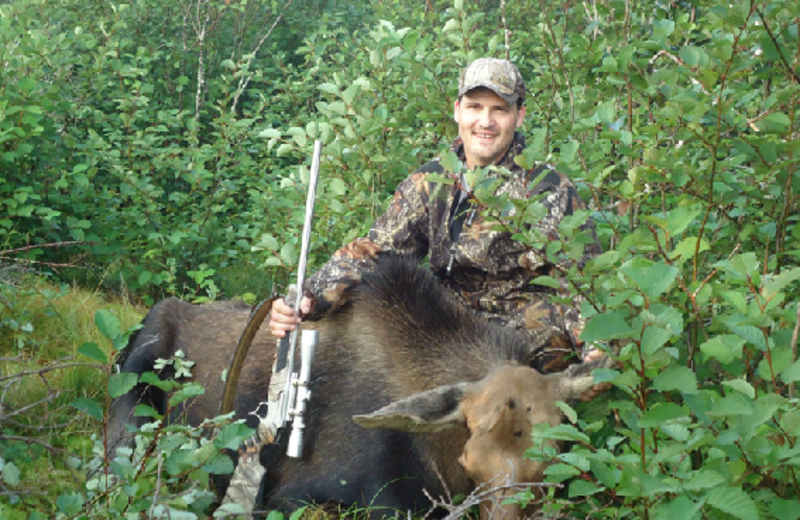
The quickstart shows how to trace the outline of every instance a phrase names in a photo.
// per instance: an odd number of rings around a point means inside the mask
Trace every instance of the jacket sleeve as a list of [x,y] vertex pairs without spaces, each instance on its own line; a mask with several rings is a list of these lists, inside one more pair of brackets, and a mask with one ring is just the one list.
[[327,263],[308,279],[303,292],[313,300],[312,311],[308,318],[319,319],[345,303],[351,290],[361,281],[361,274],[380,252],[393,252],[416,257],[422,259],[428,252],[429,221],[427,206],[429,188],[425,178],[425,173],[415,173],[404,180],[398,187],[388,208],[374,223],[367,236],[356,239],[336,251]]

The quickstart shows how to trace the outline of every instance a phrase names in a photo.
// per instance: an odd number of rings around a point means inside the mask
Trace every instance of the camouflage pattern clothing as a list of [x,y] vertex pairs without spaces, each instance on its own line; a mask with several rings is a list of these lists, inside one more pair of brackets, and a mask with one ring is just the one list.
[[[543,354],[538,367],[545,372],[564,368],[564,351],[572,353],[577,346],[575,333],[582,328],[576,300],[569,306],[548,303],[548,296],[558,291],[529,283],[535,278],[544,275],[559,277],[554,265],[567,269],[572,262],[567,260],[549,261],[543,251],[534,251],[512,239],[508,233],[496,231],[473,206],[459,186],[428,181],[429,173],[446,173],[437,159],[421,167],[399,185],[387,211],[377,219],[366,237],[357,239],[338,250],[326,264],[307,281],[304,293],[314,301],[309,319],[317,319],[346,302],[348,291],[360,281],[360,273],[368,268],[372,258],[380,252],[390,251],[415,257],[422,261],[427,255],[430,268],[459,302],[490,319],[520,329],[536,330],[552,326],[564,332]],[[507,193],[511,198],[524,199],[544,193],[541,202],[549,211],[537,226],[549,240],[559,240],[557,228],[562,219],[583,205],[571,180],[547,166],[539,166],[527,172],[513,162],[525,147],[524,137],[517,132],[507,153],[495,164],[513,173],[500,187],[497,194]],[[581,226],[594,240],[585,246],[580,265],[601,252],[594,231],[594,222],[590,219]],[[461,161],[466,162],[460,137],[451,147]],[[530,191],[530,182],[541,175],[545,177]]]

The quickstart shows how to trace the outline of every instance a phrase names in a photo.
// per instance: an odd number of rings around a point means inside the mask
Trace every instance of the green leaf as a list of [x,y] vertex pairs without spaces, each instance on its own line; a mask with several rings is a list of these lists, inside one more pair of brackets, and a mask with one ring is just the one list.
[[581,335],[581,340],[589,343],[600,341],[630,337],[632,332],[624,317],[624,312],[620,310],[615,310],[603,314],[599,314],[595,316],[589,321]]
[[754,402],[743,394],[739,393],[730,393],[715,402],[712,407],[706,414],[710,417],[724,417],[737,416],[752,415],[754,410]]
[[261,235],[258,244],[252,247],[253,251],[265,250],[272,251],[277,251],[279,247],[279,243],[277,239],[272,235],[267,233]]
[[318,85],[318,89],[324,92],[337,95],[340,93],[340,89],[337,85],[330,83],[325,83]]
[[442,30],[443,34],[444,33],[458,29],[459,23],[457,19],[449,19],[446,23]]
[[780,498],[776,496],[773,496],[768,499],[770,513],[778,520],[797,520],[800,516],[800,508],[797,500],[789,500]]
[[154,372],[149,371],[142,374],[139,379],[140,383],[148,384],[156,387],[166,392],[169,392],[173,390],[177,384],[175,381],[169,380],[163,380],[158,377]]
[[708,63],[709,59],[707,55],[703,49],[699,47],[691,45],[689,45],[682,48],[679,53],[681,58],[687,66],[694,68],[695,67],[704,65]]
[[672,335],[668,330],[655,326],[648,326],[643,332],[641,344],[643,355],[649,355],[653,354],[668,342]]
[[678,271],[676,267],[651,261],[643,258],[635,258],[627,264],[623,266],[620,270],[634,281],[640,290],[647,296],[652,299],[658,298],[663,293],[664,293],[677,277]]
[[697,247],[698,237],[688,237],[681,240],[669,254],[669,258],[673,260],[678,259],[685,261],[694,257],[695,253],[701,253],[710,250],[710,244],[704,239],[700,240],[700,245],[699,250]]
[[244,423],[234,423],[223,426],[213,442],[218,448],[225,448],[233,450],[238,449],[240,444],[255,432]]
[[140,272],[138,278],[138,283],[141,287],[142,286],[146,285],[153,277],[153,273],[147,270],[143,270],[145,271]]
[[621,471],[595,458],[590,459],[590,467],[591,471],[604,486],[613,488],[618,481],[620,472]]
[[702,212],[702,207],[698,206],[680,206],[669,211],[666,223],[666,228],[670,233],[674,237],[684,232],[692,222],[694,222]]
[[673,365],[657,375],[653,381],[653,385],[655,389],[661,392],[675,390],[679,391],[685,394],[692,394],[697,393],[697,381],[695,373],[687,367]]
[[556,477],[556,480],[562,481],[564,480],[581,474],[581,470],[569,464],[555,463],[546,467],[544,474],[550,477]]
[[337,178],[331,178],[328,185],[331,193],[338,196],[343,196],[346,192],[346,184],[341,179]]
[[339,101],[328,103],[327,108],[332,112],[339,115],[343,115],[347,114],[347,107],[343,102]]
[[747,396],[751,399],[755,399],[755,390],[751,384],[746,381],[742,379],[736,379],[734,380],[723,381],[722,384],[739,392]]
[[440,162],[445,171],[452,173],[456,173],[460,171],[463,167],[456,153],[452,151],[449,151],[443,155]]
[[112,374],[109,379],[108,388],[109,396],[112,398],[120,397],[130,391],[138,383],[138,374],[125,372]]
[[800,279],[800,267],[794,267],[794,268],[784,271],[779,274],[763,286],[762,294],[767,300],[771,299],[781,290],[793,281]]
[[760,350],[765,352],[767,349],[767,342],[763,331],[756,327],[751,325],[734,325],[728,324],[728,328],[737,335],[755,346]]
[[258,137],[265,138],[280,138],[282,134],[281,135],[281,131],[276,128],[268,128],[261,131],[258,135]]
[[[9,461],[2,465],[2,480],[6,485],[10,486],[15,487],[19,485],[19,470],[14,463]],[[2,462],[1,458],[0,462]]]
[[107,338],[113,341],[120,335],[120,326],[116,317],[109,310],[101,309],[95,313],[95,323],[99,331]]
[[234,465],[230,458],[224,454],[220,454],[210,462],[202,467],[203,471],[212,474],[221,475],[232,474],[234,471]]
[[282,512],[273,510],[274,511],[270,511],[266,518],[266,520],[285,520],[285,516]]
[[103,409],[93,400],[86,397],[80,397],[69,403],[69,406],[73,407],[95,419],[102,420],[103,416]]
[[80,511],[84,503],[84,499],[80,493],[65,493],[58,497],[56,503],[58,510],[70,517],[76,516]]
[[558,401],[554,403],[559,409],[561,409],[564,414],[571,423],[574,424],[577,422],[577,415],[576,411],[565,402]]
[[571,425],[562,424],[549,428],[543,432],[539,432],[542,438],[557,440],[574,441],[576,442],[589,443],[589,437]]
[[759,121],[755,123],[760,132],[769,133],[781,133],[787,131],[791,123],[790,119],[786,114],[779,112],[774,112],[769,114]]
[[600,272],[607,269],[618,262],[621,256],[619,252],[613,250],[602,253],[587,263],[587,265],[585,269],[592,273]]
[[715,358],[721,363],[726,364],[742,357],[742,348],[745,344],[745,340],[737,336],[731,335],[721,335],[714,337],[708,341],[701,344],[700,349],[703,354],[709,358]]
[[586,480],[575,480],[570,483],[569,490],[569,498],[575,497],[591,495],[603,490],[603,488],[599,487],[593,483]]
[[725,479],[720,474],[715,471],[706,469],[700,469],[692,474],[692,478],[683,484],[685,488],[692,491],[700,491],[704,489],[714,488],[724,483]]
[[289,520],[300,520],[300,519],[305,511],[307,510],[309,506],[304,506],[300,508],[299,508],[292,513]]
[[289,242],[285,242],[281,248],[280,253],[280,257],[284,265],[294,265],[296,260],[295,247],[293,243]]
[[191,382],[184,385],[170,397],[169,402],[170,406],[174,407],[187,400],[204,394],[205,390],[201,384],[195,382]]
[[573,163],[579,147],[580,145],[579,141],[575,140],[576,141],[571,141],[565,144],[561,147],[561,162],[568,165]]
[[671,20],[660,19],[653,22],[653,30],[654,34],[663,38],[669,37],[675,29],[675,22]]
[[699,517],[698,513],[702,507],[704,503],[696,503],[684,495],[681,495],[671,501],[666,500],[657,506],[657,512],[655,516],[655,520],[674,520],[678,519],[685,520],[692,520]]
[[558,289],[560,289],[561,285],[559,281],[552,277],[548,276],[539,276],[531,281],[531,284],[536,285]]
[[282,143],[278,148],[276,152],[276,155],[280,157],[289,153],[294,149],[293,145],[288,143]]
[[675,403],[656,403],[653,407],[646,411],[644,415],[639,419],[638,424],[640,428],[655,428],[673,420],[690,417],[687,409]]
[[707,499],[707,504],[724,512],[742,520],[757,520],[760,518],[754,502],[742,489],[730,487],[717,487],[709,492]]
[[108,362],[108,358],[106,354],[98,347],[96,343],[88,342],[83,344],[77,349],[77,353],[104,364]]
[[353,82],[342,94],[342,98],[347,105],[351,105],[355,97],[361,88],[359,84]]
[[787,384],[800,380],[800,359],[791,365],[780,372],[780,377],[783,382]]
[[158,420],[162,418],[162,415],[154,408],[148,405],[142,404],[138,404],[134,409],[133,415],[136,417],[149,417]]

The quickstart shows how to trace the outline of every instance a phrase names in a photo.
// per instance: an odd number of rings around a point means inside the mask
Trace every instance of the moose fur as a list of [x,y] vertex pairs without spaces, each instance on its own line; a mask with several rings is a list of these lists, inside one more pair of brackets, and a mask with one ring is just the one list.
[[[260,499],[265,507],[288,509],[299,504],[335,502],[403,511],[420,511],[431,504],[423,489],[433,496],[467,494],[480,485],[490,486],[511,475],[516,483],[541,481],[543,464],[522,458],[530,443],[530,430],[535,423],[559,424],[563,415],[554,402],[576,398],[593,384],[587,366],[575,365],[563,373],[544,376],[532,368],[536,353],[550,338],[495,325],[452,302],[432,275],[408,259],[381,256],[372,272],[366,273],[347,304],[330,317],[304,326],[320,330],[320,342],[313,368],[303,458],[287,459],[284,445],[269,446],[261,451],[261,463],[267,468]],[[250,311],[239,303],[218,303],[194,306],[173,299],[160,302],[151,311],[123,354],[122,371],[141,373],[152,369],[156,358],[168,358],[181,348],[196,363],[192,377],[206,386],[206,394],[189,404],[185,411],[189,422],[198,423],[217,414],[222,391],[221,372],[227,365]],[[235,407],[238,417],[244,417],[266,397],[276,343],[265,328],[257,334],[240,379]],[[142,400],[163,411],[166,398],[155,389],[140,386],[113,402],[109,430],[120,439],[126,422],[136,422],[130,411]],[[521,512],[511,507],[512,518]]]

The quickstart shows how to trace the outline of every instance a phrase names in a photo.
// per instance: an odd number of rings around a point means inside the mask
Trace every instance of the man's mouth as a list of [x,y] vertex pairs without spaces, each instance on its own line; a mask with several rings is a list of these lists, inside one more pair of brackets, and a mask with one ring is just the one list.
[[480,138],[481,139],[492,139],[496,137],[496,135],[494,134],[479,133],[475,133],[476,137]]

